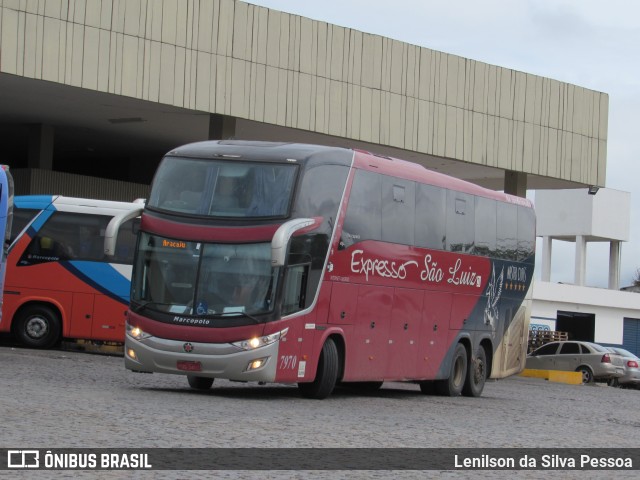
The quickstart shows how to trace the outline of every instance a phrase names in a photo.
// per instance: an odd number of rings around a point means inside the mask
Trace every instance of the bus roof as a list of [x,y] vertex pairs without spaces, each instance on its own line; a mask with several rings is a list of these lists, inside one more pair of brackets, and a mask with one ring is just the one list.
[[45,209],[52,204],[56,207],[62,206],[83,207],[89,207],[102,208],[114,210],[130,210],[135,202],[125,202],[69,197],[58,195],[21,195],[14,198],[14,204],[16,208],[31,209],[36,209],[40,210]]
[[172,150],[166,155],[171,155],[198,158],[251,160],[283,162],[290,161],[304,162],[316,156],[324,154],[331,154],[331,158],[347,165],[351,163],[353,156],[353,150],[343,148],[297,143],[286,143],[231,140],[194,142]]
[[470,182],[436,172],[416,163],[380,155],[363,150],[308,144],[295,143],[229,140],[215,140],[192,143],[176,148],[167,154],[171,155],[198,158],[251,160],[283,162],[288,161],[305,162],[324,155],[330,155],[333,163],[348,165],[353,161],[355,167],[378,172],[387,175],[442,187],[453,190],[532,208],[532,203],[527,199],[484,188]]
[[374,154],[363,150],[355,150],[355,167],[373,171],[383,174],[424,183],[478,196],[489,198],[508,203],[513,203],[527,207],[532,207],[532,203],[527,199],[485,188],[473,183],[443,174],[429,169],[419,164],[391,157]]

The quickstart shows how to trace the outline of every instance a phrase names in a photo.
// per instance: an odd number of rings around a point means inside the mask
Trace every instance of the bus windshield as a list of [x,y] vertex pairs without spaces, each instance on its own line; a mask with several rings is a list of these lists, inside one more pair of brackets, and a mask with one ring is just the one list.
[[259,315],[272,311],[278,270],[271,267],[271,243],[229,245],[225,244],[211,244],[170,239],[141,232],[139,252],[135,266],[136,273],[132,291],[132,309],[145,307],[159,311],[193,316]]
[[153,185],[148,206],[170,211],[209,217],[224,217],[247,218],[274,217],[279,218],[287,216],[292,196],[296,169],[295,165],[271,163],[259,163],[229,160],[221,161],[206,159],[189,159],[177,157],[165,157],[158,169]]

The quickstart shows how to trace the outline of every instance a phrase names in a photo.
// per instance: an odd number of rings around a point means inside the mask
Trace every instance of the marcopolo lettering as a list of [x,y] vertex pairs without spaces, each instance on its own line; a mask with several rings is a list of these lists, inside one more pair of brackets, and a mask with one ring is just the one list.
[[206,319],[196,318],[182,317],[178,316],[174,316],[173,321],[173,322],[178,324],[199,325],[208,325],[210,324],[210,320]]

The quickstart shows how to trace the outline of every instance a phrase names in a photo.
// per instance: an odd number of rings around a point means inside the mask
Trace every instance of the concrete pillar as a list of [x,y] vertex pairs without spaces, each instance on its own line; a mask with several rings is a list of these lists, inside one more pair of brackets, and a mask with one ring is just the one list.
[[542,267],[541,280],[545,282],[550,282],[551,267],[552,247],[552,238],[548,236],[543,237],[542,252]]
[[53,170],[54,127],[50,125],[40,124],[34,124],[29,127],[28,160],[27,164],[28,168],[32,168],[48,170]]
[[581,286],[585,286],[586,258],[586,249],[587,243],[585,237],[581,235],[576,237],[575,267],[575,276],[574,281],[575,285]]
[[210,114],[209,135],[209,140],[220,140],[231,139],[236,136],[236,119],[237,118],[218,114]]
[[504,184],[504,191],[505,193],[525,198],[527,190],[527,174],[522,172],[510,171],[505,171]]
[[621,241],[611,241],[610,244],[609,271],[609,279],[608,288],[614,290],[619,290],[620,286],[619,282],[620,276],[621,248]]

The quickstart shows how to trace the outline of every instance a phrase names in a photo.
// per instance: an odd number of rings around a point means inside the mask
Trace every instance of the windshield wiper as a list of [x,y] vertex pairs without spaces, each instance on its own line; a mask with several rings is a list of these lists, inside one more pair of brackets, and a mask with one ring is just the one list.
[[[173,306],[176,304],[170,303],[165,303],[150,301],[143,301],[134,307],[130,307],[131,310],[135,313],[139,313],[150,305],[163,306]],[[170,312],[173,313],[175,312]]]
[[217,314],[211,315],[212,317],[217,318],[233,317],[238,316],[243,316],[252,320],[257,324],[263,323],[260,319],[254,316],[243,311],[235,311],[233,312],[225,312]]
[[142,302],[141,302],[135,306],[130,306],[131,311],[132,311],[135,313],[139,313],[146,308],[149,303],[153,303],[149,301],[144,301]]

